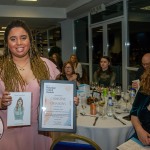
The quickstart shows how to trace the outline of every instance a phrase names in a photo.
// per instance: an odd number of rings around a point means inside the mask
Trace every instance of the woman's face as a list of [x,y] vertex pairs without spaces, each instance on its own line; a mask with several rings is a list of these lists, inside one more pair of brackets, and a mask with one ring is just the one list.
[[57,62],[57,57],[54,53],[52,56],[52,57],[55,62]]
[[21,27],[14,27],[16,28],[12,28],[9,33],[8,36],[8,47],[12,55],[12,57],[17,57],[21,58],[27,55],[30,48],[30,42],[28,33]]
[[75,63],[76,61],[76,57],[75,56],[71,56],[71,59],[70,59],[72,63]]
[[71,75],[73,72],[72,68],[70,64],[67,64],[65,67],[65,74],[67,75]]
[[110,63],[107,59],[103,58],[102,57],[100,61],[100,65],[102,69],[103,70],[107,70],[109,65],[110,65]]
[[18,100],[18,105],[22,105],[22,100]]

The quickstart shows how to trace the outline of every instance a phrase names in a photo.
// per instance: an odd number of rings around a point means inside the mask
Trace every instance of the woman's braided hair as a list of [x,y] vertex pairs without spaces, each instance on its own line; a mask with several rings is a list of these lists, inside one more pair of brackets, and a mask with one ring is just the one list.
[[141,88],[140,87],[141,92],[145,94],[150,95],[150,67],[148,67],[148,69],[147,67],[141,77],[141,80],[140,84]]
[[8,36],[11,29],[15,27],[20,27],[22,28],[28,33],[30,42],[30,50],[28,51],[30,58],[31,68],[36,79],[38,79],[37,80],[39,84],[40,80],[48,80],[50,77],[50,72],[47,65],[46,64],[40,57],[36,51],[36,50],[33,39],[32,34],[29,27],[28,26],[24,21],[20,20],[15,20],[8,24],[8,25],[5,31],[4,39],[5,43],[5,46],[4,55],[1,59],[0,66],[0,76],[4,83],[7,91],[18,91],[21,89],[23,92],[26,83],[25,82],[21,76],[17,68],[15,63],[14,63],[8,48]]

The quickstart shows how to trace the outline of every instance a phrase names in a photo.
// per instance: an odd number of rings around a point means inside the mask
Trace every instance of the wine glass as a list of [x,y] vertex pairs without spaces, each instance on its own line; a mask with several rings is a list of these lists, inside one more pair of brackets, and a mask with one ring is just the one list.
[[116,108],[120,108],[119,102],[121,98],[121,86],[116,86],[115,91],[115,98],[117,102]]
[[[104,119],[105,113],[105,106],[104,108],[105,104],[105,99],[103,98],[101,98],[98,103],[99,107],[99,116],[100,114],[103,119]],[[101,110],[101,111],[100,112],[100,110]]]
[[94,82],[91,82],[90,85],[90,87],[92,91],[92,96],[93,98],[93,94],[95,87],[95,86]]
[[84,94],[80,95],[81,101],[82,113],[85,114],[86,104],[87,106],[86,100],[86,96],[87,95]]
[[126,106],[124,110],[125,112],[129,112],[129,108],[128,110],[127,105],[130,99],[130,94],[128,92],[124,92],[123,99],[126,104]]

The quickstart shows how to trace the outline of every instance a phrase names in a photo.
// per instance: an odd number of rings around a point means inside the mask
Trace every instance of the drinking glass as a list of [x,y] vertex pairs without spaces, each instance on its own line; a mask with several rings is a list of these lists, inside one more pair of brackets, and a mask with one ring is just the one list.
[[104,118],[106,117],[104,117],[106,113],[105,110],[105,99],[103,98],[101,98],[98,103],[99,107],[99,115],[101,115],[101,118],[105,119]]
[[87,95],[83,94],[79,97],[81,98],[81,103],[82,113],[85,113],[86,106],[87,104],[86,96]]
[[130,111],[127,107],[127,105],[130,99],[130,96],[128,92],[124,92],[123,99],[126,104],[126,106],[124,110],[125,112],[129,112]]
[[117,102],[116,107],[119,108],[120,108],[119,102],[121,98],[121,86],[116,86],[115,91],[115,98]]

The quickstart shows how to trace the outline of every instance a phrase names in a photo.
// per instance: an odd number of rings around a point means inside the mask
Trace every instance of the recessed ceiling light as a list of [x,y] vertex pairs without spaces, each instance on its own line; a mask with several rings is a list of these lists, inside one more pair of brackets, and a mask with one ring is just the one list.
[[37,0],[16,0],[19,1],[24,1],[25,3],[25,1],[29,2],[30,1],[30,2],[34,1],[38,1]]

